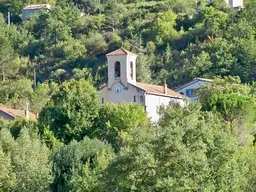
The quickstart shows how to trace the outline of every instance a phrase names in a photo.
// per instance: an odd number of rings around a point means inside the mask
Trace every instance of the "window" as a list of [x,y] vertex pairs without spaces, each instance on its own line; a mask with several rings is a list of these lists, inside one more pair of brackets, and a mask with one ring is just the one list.
[[130,76],[132,81],[133,79],[133,72],[134,74],[133,69],[133,62],[130,62]]
[[102,98],[102,104],[104,104],[104,98]]
[[186,92],[186,96],[191,97],[196,97],[197,96],[196,93],[196,89],[187,89]]
[[120,62],[118,61],[116,62],[115,63],[115,79],[120,79]]
[[134,96],[134,102],[136,102],[136,96]]
[[144,103],[144,96],[140,96],[140,102],[143,103]]
[[122,91],[121,87],[116,87],[115,89],[116,93],[120,93]]

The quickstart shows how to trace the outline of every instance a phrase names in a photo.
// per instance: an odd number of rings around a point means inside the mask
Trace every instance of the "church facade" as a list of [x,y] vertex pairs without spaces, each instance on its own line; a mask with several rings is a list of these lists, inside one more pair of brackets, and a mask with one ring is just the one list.
[[100,103],[108,102],[119,103],[124,102],[133,103],[137,103],[143,106],[148,115],[152,122],[157,122],[159,119],[158,109],[161,105],[166,106],[172,103],[177,103],[181,105],[185,105],[182,95],[168,88],[166,83],[162,86],[148,84],[142,83],[136,81],[136,61],[137,55],[126,50],[121,48],[106,55],[108,63],[108,80],[107,84],[103,86],[100,90]]

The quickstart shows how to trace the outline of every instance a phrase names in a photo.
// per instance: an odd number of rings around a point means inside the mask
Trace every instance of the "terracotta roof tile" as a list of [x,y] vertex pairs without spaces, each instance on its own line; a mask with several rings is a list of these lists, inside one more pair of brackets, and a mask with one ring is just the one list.
[[[161,86],[149,84],[137,82],[136,85],[138,87],[146,91],[147,92],[155,94],[160,94],[164,95],[164,90],[163,86]],[[168,96],[177,97],[182,97],[180,98],[184,97],[184,96],[168,88],[167,90],[167,94]]]
[[[0,106],[0,110],[14,117],[21,118],[25,118],[25,111],[23,110],[8,108],[4,106]],[[35,120],[37,119],[37,116],[35,114],[31,113],[30,114],[30,119]]]
[[128,51],[128,50],[123,49],[125,48],[121,48],[119,49],[118,49],[114,51],[107,54],[106,56],[122,55],[129,55],[127,54],[133,55],[137,55],[133,53]]

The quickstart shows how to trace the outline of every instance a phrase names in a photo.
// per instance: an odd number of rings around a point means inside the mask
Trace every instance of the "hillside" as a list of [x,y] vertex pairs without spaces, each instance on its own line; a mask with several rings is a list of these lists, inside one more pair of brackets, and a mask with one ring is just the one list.
[[[213,0],[210,5],[207,0],[160,0],[156,1],[134,0],[0,0],[0,192],[244,192],[251,192],[256,190],[256,60],[256,0],[244,0],[244,8],[232,8],[223,0]],[[106,54],[108,54],[109,77],[107,82],[107,65]],[[170,89],[183,84],[177,92]],[[7,16],[10,15],[10,26]],[[42,6],[37,4],[51,4]]]
[[[239,11],[233,10],[220,0],[206,6],[206,0],[197,1],[197,4],[189,0],[138,1],[120,1],[108,0],[100,2],[92,0],[88,1],[68,0],[32,0],[27,2],[20,0],[13,1],[6,0],[1,2],[0,9],[2,13],[0,33],[1,48],[0,52],[1,56],[1,87],[0,103],[10,103],[15,106],[20,104],[16,98],[24,98],[34,92],[34,88],[38,85],[49,87],[49,82],[54,87],[53,83],[60,83],[71,78],[79,79],[84,78],[89,79],[97,86],[106,81],[106,59],[105,54],[120,47],[124,48],[138,54],[137,65],[137,81],[159,84],[166,78],[169,87],[175,87],[196,77],[212,78],[216,76],[240,76],[242,82],[250,82],[254,80],[256,63],[255,30],[255,18],[254,11],[256,6],[253,0],[244,1],[245,8]],[[49,3],[53,6],[50,12],[43,11],[30,17],[25,23],[21,22],[22,9],[30,3],[34,4],[39,3]],[[6,19],[8,10],[11,14],[11,26],[7,26]],[[14,90],[5,88],[13,86]]]

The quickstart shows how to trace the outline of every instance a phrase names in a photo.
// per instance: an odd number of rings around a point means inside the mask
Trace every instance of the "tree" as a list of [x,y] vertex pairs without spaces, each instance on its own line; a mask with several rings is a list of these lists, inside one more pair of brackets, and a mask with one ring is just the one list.
[[2,36],[0,36],[0,67],[1,77],[1,81],[4,81],[11,76],[15,76],[15,74],[17,74],[19,67],[19,59],[15,54],[13,49],[8,41],[8,39]]
[[177,37],[177,32],[174,27],[175,25],[175,20],[177,16],[175,13],[170,10],[171,11],[169,11],[162,13],[158,13],[156,19],[153,23],[153,31],[155,35],[155,38],[161,40],[166,41],[171,40]]
[[14,108],[24,108],[25,102],[24,104],[24,100],[27,98],[30,98],[33,93],[33,89],[32,86],[33,82],[31,80],[22,78],[15,81],[9,80],[4,82],[0,82],[0,102],[11,106]]
[[52,191],[81,191],[79,192],[99,191],[100,184],[100,180],[105,169],[114,156],[114,153],[110,145],[105,144],[96,139],[91,140],[85,136],[84,140],[79,142],[73,141],[69,144],[61,147],[54,153],[52,161],[53,161],[53,169],[54,181],[52,187]]
[[95,13],[100,11],[101,5],[100,1],[96,0],[73,0],[74,4],[78,6],[79,10],[80,9],[85,13],[89,15],[90,14],[95,14]]
[[[168,0],[166,3],[167,5],[171,7],[172,10],[176,13],[182,13],[191,14],[195,13],[195,10],[194,10],[197,5],[196,6],[196,2],[191,1],[187,0]],[[198,3],[200,2],[199,0]]]
[[14,139],[11,135],[10,131],[6,129],[2,129],[0,132],[0,155],[0,159],[6,161],[0,161],[0,166],[1,172],[0,183],[2,184],[0,187],[0,191],[48,191],[51,181],[51,163],[49,163],[49,151],[47,147],[43,144],[41,142],[34,133],[29,133],[27,129],[22,129],[18,138]]
[[230,191],[242,191],[247,184],[246,175],[249,171],[244,159],[239,157],[239,152],[237,144],[232,136],[223,131],[221,123],[212,113],[202,112],[199,106],[190,105],[184,108],[178,106],[169,108],[163,113],[163,117],[160,122],[160,126],[155,131],[155,133],[147,134],[139,132],[135,133],[130,146],[122,148],[119,156],[116,157],[108,167],[104,178],[103,191],[135,191]]
[[121,104],[108,103],[104,103],[100,109],[98,118],[95,121],[93,128],[92,135],[98,138],[103,141],[107,141],[109,143],[113,146],[115,150],[119,150],[121,146],[123,146],[129,138],[134,129],[140,127],[149,127],[149,121],[143,107],[136,104],[121,103]]
[[31,100],[30,107],[31,105],[31,110],[36,113],[39,113],[46,104],[50,99],[51,92],[53,91],[48,84],[44,83],[43,84],[39,84],[33,91],[33,93],[30,100]]
[[43,109],[40,113],[39,118],[39,123],[41,124],[40,131],[43,135],[49,125],[49,131],[53,132],[54,136],[61,141],[68,143],[74,139],[79,141],[86,135],[87,135],[90,128],[93,124],[96,117],[98,117],[99,104],[98,103],[98,92],[85,80],[82,79],[78,81],[71,80],[62,84],[57,92],[53,95],[51,99]]
[[11,189],[14,189],[16,178],[14,173],[13,172],[11,163],[11,159],[10,155],[6,155],[3,150],[2,147],[2,145],[0,145],[0,172],[1,170],[0,183],[1,183],[0,190],[2,192],[8,192],[13,190]]
[[206,35],[212,36],[210,37],[217,36],[217,38],[220,34],[225,28],[228,17],[228,14],[221,11],[216,10],[214,7],[206,7],[205,9],[204,7],[203,13],[205,18],[204,21],[204,27],[206,31]]
[[93,78],[91,74],[91,71],[87,68],[80,69],[76,68],[72,70],[73,76],[73,78],[77,80],[81,79],[85,79],[91,83],[93,82]]
[[80,43],[80,42],[75,40],[71,40],[63,43],[58,44],[57,48],[56,49],[56,55],[57,57],[65,59],[65,60],[76,61],[78,58],[86,56],[85,55],[87,50],[86,50],[85,46]]
[[241,84],[239,77],[234,78],[232,77],[225,77],[224,79],[220,79],[216,78],[211,86],[206,86],[203,90],[199,92],[199,100],[202,104],[203,110],[216,112],[218,114],[223,118],[223,121],[227,123],[228,132],[237,137],[240,145],[243,145],[248,142],[248,135],[255,133],[255,108],[256,110],[255,96],[251,94],[253,90],[249,85],[245,85]]

